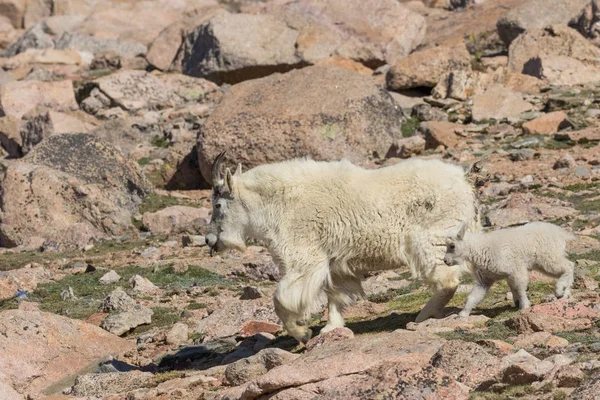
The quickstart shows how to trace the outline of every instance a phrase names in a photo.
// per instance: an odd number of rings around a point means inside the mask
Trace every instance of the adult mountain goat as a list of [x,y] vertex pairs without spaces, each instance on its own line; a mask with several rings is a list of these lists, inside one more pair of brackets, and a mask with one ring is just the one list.
[[230,248],[244,250],[248,239],[258,239],[266,244],[275,262],[279,264],[281,276],[274,298],[276,312],[290,335],[303,342],[310,339],[311,332],[306,323],[307,317],[318,307],[320,295],[326,294],[328,302],[328,322],[321,332],[326,332],[344,325],[342,309],[363,295],[361,280],[365,272],[409,266],[414,278],[425,281],[434,291],[434,295],[417,317],[418,322],[437,315],[452,297],[459,283],[460,275],[469,268],[451,268],[444,264],[445,241],[435,242],[440,232],[456,231],[463,220],[468,222],[468,230],[479,230],[478,206],[475,195],[460,167],[434,160],[409,159],[393,166],[368,171],[346,161],[326,162],[299,159],[259,166],[242,174],[240,165],[233,176],[228,168],[223,176],[220,170],[223,153],[213,162],[213,215],[206,241],[212,252]]

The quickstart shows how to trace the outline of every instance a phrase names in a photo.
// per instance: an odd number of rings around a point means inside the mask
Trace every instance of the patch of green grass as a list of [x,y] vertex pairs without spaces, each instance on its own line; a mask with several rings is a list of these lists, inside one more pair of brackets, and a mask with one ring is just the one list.
[[414,135],[419,125],[420,121],[417,117],[410,117],[401,125],[401,130],[403,137],[409,137]]
[[398,296],[405,295],[413,291],[418,289],[421,285],[417,282],[412,282],[404,288],[388,290],[386,293],[380,293],[368,296],[368,300],[375,303],[386,303],[391,301]]
[[469,399],[472,400],[510,400],[515,399],[536,393],[536,389],[530,385],[516,385],[514,386],[510,386],[506,388],[500,393],[473,392],[470,394]]
[[595,343],[600,341],[600,336],[597,326],[589,329],[581,331],[559,332],[555,333],[555,335],[563,338],[569,341],[569,343],[580,343],[585,345]]
[[180,317],[180,313],[177,309],[170,307],[152,307],[153,312],[152,318],[150,324],[144,325],[139,326],[132,331],[129,335],[138,335],[141,333],[146,332],[154,328],[159,327],[169,326],[174,324],[179,321]]
[[142,166],[148,165],[150,163],[150,159],[147,157],[143,157],[139,159],[138,162],[139,165]]
[[36,251],[26,251],[22,252],[6,253],[0,255],[0,271],[6,271],[19,268],[31,263],[41,263],[45,261],[51,261],[63,258],[69,258],[74,257],[79,253],[75,252],[50,252],[44,253]]
[[542,147],[549,150],[563,150],[571,148],[577,144],[573,141],[559,141],[552,139],[548,139],[543,142]]
[[[115,270],[121,277],[120,281],[114,284],[105,285],[99,284],[99,279],[106,271],[99,270],[94,273],[87,273],[68,276],[58,281],[40,284],[36,290],[30,294],[31,301],[39,302],[42,310],[77,319],[84,319],[95,313],[97,313],[105,297],[118,286],[128,287],[128,280],[133,276],[138,274],[147,278],[158,287],[165,290],[198,286],[202,287],[225,286],[230,285],[234,281],[229,281],[220,275],[209,271],[199,266],[191,265],[185,273],[176,274],[170,266],[157,271],[153,271],[134,266]],[[158,307],[151,326],[163,326],[158,324],[165,324],[169,321],[175,321],[180,317],[177,310]],[[63,300],[59,294],[70,285],[78,299],[72,300]],[[13,299],[14,305],[9,302],[4,307],[14,307],[15,303]]]
[[571,185],[565,186],[564,189],[565,190],[573,192],[578,192],[586,190],[599,189],[600,189],[600,183],[596,182],[592,182],[594,183],[579,183]]
[[420,290],[415,292],[401,295],[392,300],[388,302],[388,306],[390,310],[397,312],[404,313],[414,313],[420,311],[422,308],[432,296],[434,294],[429,290]]
[[162,136],[153,136],[150,142],[154,146],[160,148],[168,148],[171,144],[168,139]]
[[191,302],[193,303],[189,303],[187,307],[188,310],[192,310],[203,309],[207,307],[208,306],[204,303],[203,303]]
[[192,341],[194,343],[200,343],[205,336],[206,336],[205,333],[199,332],[195,332],[188,334],[188,339]]
[[557,390],[553,395],[553,400],[563,400],[567,398],[567,393],[561,390]]
[[155,212],[170,206],[180,205],[191,206],[195,206],[199,205],[199,200],[194,200],[181,198],[170,196],[165,196],[153,193],[147,196],[146,196],[143,202],[139,208],[139,213],[143,214],[146,212]]
[[516,335],[516,332],[507,327],[503,322],[498,322],[490,320],[483,327],[487,328],[486,330],[476,331],[465,331],[459,330],[451,332],[443,332],[436,334],[439,336],[447,340],[460,340],[472,342],[480,340],[489,339],[502,340],[509,343],[512,341],[508,338]]

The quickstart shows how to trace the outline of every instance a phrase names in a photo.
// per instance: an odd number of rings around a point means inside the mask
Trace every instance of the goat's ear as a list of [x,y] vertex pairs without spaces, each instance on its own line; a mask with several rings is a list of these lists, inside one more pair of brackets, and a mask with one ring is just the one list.
[[466,232],[467,224],[464,222],[463,221],[459,227],[459,228],[458,232],[456,236],[458,240],[462,240],[463,239]]
[[237,176],[241,176],[242,172],[242,165],[243,164],[239,163],[236,170],[234,174],[234,176],[239,177]]
[[232,177],[231,171],[228,167],[225,172],[225,190],[231,194],[233,194],[234,186],[233,175]]

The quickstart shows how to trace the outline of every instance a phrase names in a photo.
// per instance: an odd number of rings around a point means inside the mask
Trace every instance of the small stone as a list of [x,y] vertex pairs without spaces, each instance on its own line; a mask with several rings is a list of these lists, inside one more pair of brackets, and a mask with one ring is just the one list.
[[553,168],[554,169],[569,168],[573,168],[577,166],[576,162],[575,161],[571,155],[567,153],[566,153],[562,155],[561,155],[559,159],[554,163]]
[[111,270],[102,276],[98,281],[102,284],[112,284],[117,282],[121,279],[120,275],[113,270]]
[[269,322],[261,321],[250,321],[243,326],[239,333],[239,336],[244,338],[248,337],[253,336],[259,333],[266,333],[275,334],[281,330],[281,326],[277,324]]
[[240,385],[253,379],[263,375],[268,371],[276,367],[291,362],[300,356],[278,348],[269,348],[260,351],[259,353],[250,357],[241,359],[228,365],[225,374],[227,381],[234,386]]
[[317,347],[325,344],[354,338],[353,332],[349,329],[345,327],[336,328],[328,332],[319,335],[313,338],[306,343],[306,349],[309,351]]
[[535,151],[531,149],[526,148],[524,149],[514,150],[509,153],[509,157],[511,160],[515,162],[529,160],[533,158],[535,153]]
[[206,246],[205,237],[201,235],[186,235],[182,236],[182,243],[183,247],[202,247]]
[[241,296],[240,295],[240,300],[246,300],[257,299],[263,297],[264,295],[259,288],[251,286],[247,286],[243,288],[243,292]]
[[541,116],[541,117],[534,119],[523,124],[523,130],[525,134],[546,135],[555,133],[562,129],[572,126],[572,125],[568,120],[567,114],[562,111],[555,111]]
[[166,335],[166,343],[170,345],[180,345],[188,342],[188,327],[186,324],[179,322],[181,323],[176,323]]
[[563,348],[568,346],[569,345],[569,341],[563,338],[553,335],[552,335],[548,341],[546,343],[546,347],[551,348]]
[[582,178],[591,176],[591,172],[587,167],[583,166],[577,166],[573,172],[575,176]]
[[412,157],[412,156],[421,154],[425,149],[426,141],[420,135],[416,135],[406,138],[400,139],[393,143],[387,153],[385,158],[403,158],[403,159]]
[[74,293],[73,289],[69,285],[69,287],[61,292],[61,294],[60,294],[63,301],[70,300],[76,300],[77,298]]
[[573,388],[578,387],[581,382],[585,379],[585,375],[583,371],[579,367],[572,365],[564,365],[557,373],[555,379],[556,383],[558,387],[566,387]]
[[484,339],[476,342],[479,345],[483,347],[488,350],[491,354],[499,356],[504,356],[510,354],[514,351],[514,346],[508,343],[501,340],[493,339]]
[[132,277],[129,281],[130,285],[134,292],[146,294],[155,293],[160,289],[151,282],[151,281],[146,278],[136,274],[136,275]]

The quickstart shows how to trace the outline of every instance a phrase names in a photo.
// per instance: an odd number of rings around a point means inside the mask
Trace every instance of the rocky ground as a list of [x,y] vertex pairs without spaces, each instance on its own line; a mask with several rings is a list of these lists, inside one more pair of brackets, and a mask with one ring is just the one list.
[[[295,0],[147,0],[0,0],[0,173],[0,399],[280,399],[598,399],[600,388],[600,3],[596,0]],[[315,338],[305,346],[298,345],[279,325],[271,298],[280,274],[265,248],[253,246],[244,254],[229,251],[210,259],[203,237],[210,219],[210,163],[223,149],[229,149],[225,163],[251,166],[306,155],[322,160],[345,158],[371,169],[412,157],[440,158],[466,167],[480,160],[471,176],[482,204],[486,230],[538,220],[552,221],[577,234],[579,240],[569,244],[569,256],[577,265],[574,298],[556,301],[551,280],[534,272],[529,292],[534,307],[522,313],[514,309],[507,285],[499,282],[470,318],[456,317],[474,282],[465,280],[446,310],[447,317],[418,324],[412,322],[432,293],[402,270],[373,273],[364,282],[367,298],[344,311],[349,326],[317,337],[328,316],[315,313],[311,325]]]

